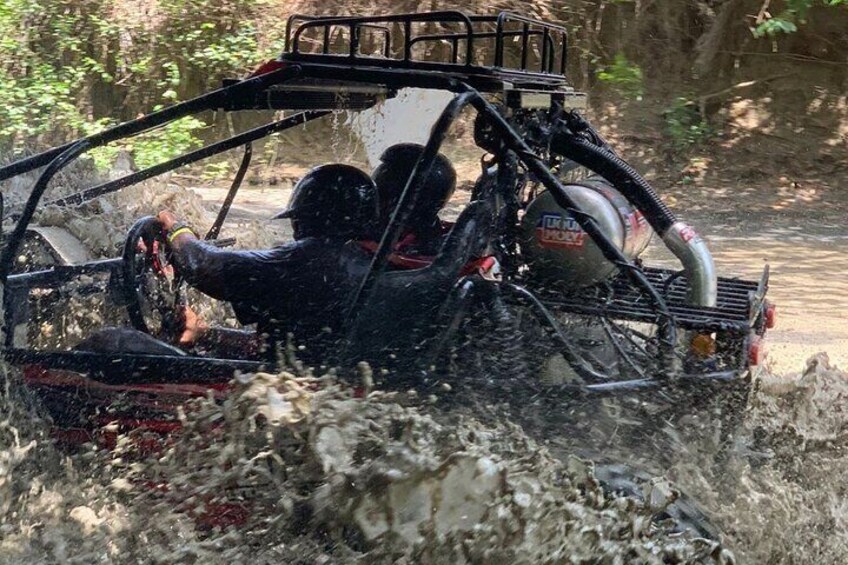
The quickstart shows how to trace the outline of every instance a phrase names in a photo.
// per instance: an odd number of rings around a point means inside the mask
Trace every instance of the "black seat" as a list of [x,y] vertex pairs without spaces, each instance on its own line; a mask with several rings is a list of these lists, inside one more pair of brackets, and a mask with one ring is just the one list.
[[367,361],[377,367],[390,368],[407,367],[444,330],[449,322],[442,314],[463,269],[470,260],[483,254],[491,236],[493,223],[493,208],[488,202],[476,201],[468,205],[460,215],[431,265],[421,269],[386,272],[379,277],[369,298],[356,318],[349,334],[348,361]]

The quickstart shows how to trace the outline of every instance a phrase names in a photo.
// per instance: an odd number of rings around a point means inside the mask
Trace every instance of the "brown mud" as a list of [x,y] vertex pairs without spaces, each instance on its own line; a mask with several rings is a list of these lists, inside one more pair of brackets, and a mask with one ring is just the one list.
[[[603,493],[594,477],[592,463],[569,454],[567,428],[538,442],[509,420],[508,412],[491,406],[481,421],[466,406],[417,395],[375,392],[360,400],[330,381],[281,375],[248,376],[223,406],[206,399],[189,404],[181,414],[185,430],[157,456],[140,457],[129,438],[121,438],[115,451],[90,448],[69,456],[54,449],[34,404],[16,385],[18,376],[8,373],[0,431],[0,496],[3,563],[233,562],[250,558],[255,562],[338,563],[371,562],[471,563],[504,562],[707,562],[840,563],[846,559],[844,487],[846,462],[846,375],[830,368],[821,356],[802,374],[776,379],[764,376],[750,402],[737,448],[719,462],[709,437],[680,439],[673,465],[644,486],[648,504]],[[681,491],[701,504],[721,533],[722,545],[653,525],[650,518]],[[247,523],[237,529],[200,529],[190,515],[223,503],[247,503],[251,509]],[[609,457],[638,454],[642,446],[628,445]],[[151,488],[151,484],[169,484],[166,490]]]

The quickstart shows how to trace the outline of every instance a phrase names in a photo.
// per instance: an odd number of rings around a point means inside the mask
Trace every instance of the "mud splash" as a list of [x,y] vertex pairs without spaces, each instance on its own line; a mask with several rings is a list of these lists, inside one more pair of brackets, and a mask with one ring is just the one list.
[[696,461],[682,461],[668,472],[682,488],[695,493],[713,515],[742,563],[848,563],[848,504],[845,489],[848,479],[848,374],[830,365],[826,354],[818,354],[810,359],[804,371],[786,376],[764,375],[757,384],[757,391],[752,397],[736,448],[723,465],[697,465]]
[[349,120],[352,128],[364,145],[368,161],[373,169],[379,164],[382,151],[397,143],[414,143],[425,144],[429,138],[430,130],[447,104],[452,100],[453,94],[441,91],[411,88],[399,90],[398,95],[374,108],[352,115]]
[[[187,405],[182,415],[183,434],[155,457],[139,458],[129,437],[120,437],[115,452],[92,450],[71,457],[58,454],[35,430],[17,430],[7,419],[2,428],[4,461],[0,478],[4,513],[0,548],[5,562],[72,561],[230,562],[245,559],[308,562],[377,562],[470,563],[603,560],[613,562],[732,562],[732,556],[718,544],[670,532],[651,523],[652,508],[629,499],[606,496],[591,473],[591,466],[575,460],[563,464],[510,423],[488,427],[465,415],[449,428],[438,423],[428,412],[437,408],[410,395],[375,393],[360,399],[329,381],[260,374],[240,379],[236,392],[221,406],[206,398]],[[191,516],[241,503],[248,505],[247,523],[237,529],[200,530]]]
[[[180,415],[184,430],[159,453],[144,456],[137,451],[138,437],[120,437],[114,451],[91,448],[70,456],[53,449],[36,406],[15,384],[15,375],[7,374],[0,428],[0,556],[3,562],[230,562],[247,558],[281,562],[407,562],[440,563],[621,561],[626,562],[734,562],[818,563],[842,563],[848,556],[845,529],[846,442],[848,375],[828,366],[825,355],[814,358],[805,372],[786,377],[765,376],[754,393],[737,448],[726,460],[716,461],[693,445],[667,473],[677,487],[698,499],[721,530],[723,546],[651,524],[651,516],[673,497],[674,489],[648,493],[648,504],[604,493],[595,479],[591,463],[572,457],[557,459],[509,420],[484,424],[466,411],[412,394],[375,392],[358,399],[331,379],[260,374],[239,379],[235,392],[222,405],[205,398],[188,404]],[[248,509],[245,525],[204,529],[201,515],[234,506]]]

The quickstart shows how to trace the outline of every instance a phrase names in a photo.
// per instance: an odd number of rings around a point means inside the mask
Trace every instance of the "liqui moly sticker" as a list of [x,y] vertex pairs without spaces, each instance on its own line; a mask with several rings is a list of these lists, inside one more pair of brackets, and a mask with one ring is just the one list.
[[537,227],[537,238],[540,246],[546,248],[570,248],[581,247],[584,245],[586,234],[574,218],[570,216],[566,216],[556,213],[542,214]]

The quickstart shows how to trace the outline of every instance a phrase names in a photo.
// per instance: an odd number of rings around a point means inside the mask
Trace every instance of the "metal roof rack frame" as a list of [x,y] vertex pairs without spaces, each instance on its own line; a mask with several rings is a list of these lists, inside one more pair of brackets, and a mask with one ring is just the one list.
[[[396,14],[381,16],[319,17],[296,14],[289,17],[282,61],[323,65],[354,67],[374,67],[399,71],[430,71],[458,78],[484,91],[502,90],[514,84],[541,90],[572,90],[565,75],[567,64],[568,32],[566,28],[509,12],[502,12],[495,16],[469,15],[459,11],[438,11],[434,12]],[[414,57],[415,46],[441,42],[449,47],[449,53],[441,58],[422,60]],[[380,55],[362,53],[363,30],[374,30],[382,42],[374,52]],[[516,64],[507,64],[506,47],[508,39],[520,44]],[[417,32],[415,25],[426,25],[444,30]],[[308,37],[313,40],[313,49],[310,53],[303,49]],[[339,42],[337,52],[333,52],[333,41]],[[317,40],[310,37],[314,29]]]

